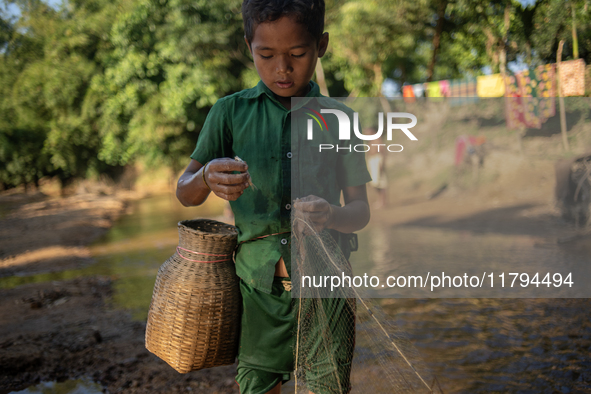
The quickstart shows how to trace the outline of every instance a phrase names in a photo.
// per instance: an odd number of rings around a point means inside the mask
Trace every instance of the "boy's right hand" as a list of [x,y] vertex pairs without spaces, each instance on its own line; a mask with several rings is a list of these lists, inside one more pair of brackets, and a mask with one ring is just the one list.
[[221,158],[210,161],[203,169],[204,172],[203,177],[212,192],[221,198],[230,201],[234,201],[243,194],[244,190],[249,187],[249,180],[250,176],[247,171],[249,166],[244,162],[240,162],[230,158]]

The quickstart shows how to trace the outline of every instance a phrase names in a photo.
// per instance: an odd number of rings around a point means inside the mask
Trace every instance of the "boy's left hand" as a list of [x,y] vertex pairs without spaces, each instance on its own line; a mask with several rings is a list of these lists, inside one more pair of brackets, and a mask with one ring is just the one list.
[[367,194],[365,184],[357,186],[347,187],[343,189],[343,196],[345,205],[341,207],[333,205],[323,198],[312,195],[296,200],[293,205],[295,218],[292,230],[297,233],[309,234],[313,232],[319,232],[325,229],[330,229],[338,231],[342,233],[352,233],[361,229],[369,222],[370,216],[369,205],[367,201]]
[[[295,200],[293,207],[296,211],[296,217],[300,217],[311,225],[317,233],[327,228],[330,228],[333,216],[333,207],[325,199],[312,195]],[[302,230],[306,233],[306,229],[298,225],[296,230]]]

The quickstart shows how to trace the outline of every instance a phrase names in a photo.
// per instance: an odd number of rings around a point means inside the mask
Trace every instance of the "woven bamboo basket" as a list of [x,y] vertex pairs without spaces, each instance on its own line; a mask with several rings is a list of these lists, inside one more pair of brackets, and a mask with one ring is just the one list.
[[239,284],[232,257],[237,241],[237,227],[211,220],[199,219],[179,222],[179,245],[174,255],[161,266],[157,275],[148,316],[145,340],[146,348],[163,360],[180,373],[186,373],[191,371],[234,363],[238,347],[241,300]]

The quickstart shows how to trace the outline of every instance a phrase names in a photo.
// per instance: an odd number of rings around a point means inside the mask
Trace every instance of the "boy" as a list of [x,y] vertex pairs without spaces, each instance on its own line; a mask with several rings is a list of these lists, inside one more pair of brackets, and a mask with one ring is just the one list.
[[[204,125],[190,163],[178,182],[177,197],[184,206],[201,205],[211,192],[231,203],[239,233],[239,247],[236,253],[236,268],[243,300],[243,309],[237,377],[241,393],[278,393],[294,368],[293,352],[295,326],[297,318],[291,296],[289,279],[291,256],[290,252],[291,172],[291,113],[302,108],[292,108],[291,97],[321,97],[318,86],[311,81],[318,58],[324,56],[328,43],[328,33],[324,32],[324,0],[267,1],[245,0],[242,6],[246,42],[261,80],[256,87],[220,99],[212,108]],[[351,233],[364,227],[370,219],[365,184],[369,179],[363,156],[342,158],[345,176],[337,181],[335,175],[319,182],[327,187],[327,193],[321,197],[308,195],[294,204],[294,208],[302,211],[318,231],[328,229],[342,233]],[[316,394],[348,391],[348,365],[337,371],[347,383],[344,389],[335,391],[320,379],[309,379],[308,386]],[[342,189],[345,206],[339,207],[339,197]],[[248,188],[251,175],[257,188]],[[346,171],[357,167],[363,171]],[[234,160],[236,155],[245,161]]]

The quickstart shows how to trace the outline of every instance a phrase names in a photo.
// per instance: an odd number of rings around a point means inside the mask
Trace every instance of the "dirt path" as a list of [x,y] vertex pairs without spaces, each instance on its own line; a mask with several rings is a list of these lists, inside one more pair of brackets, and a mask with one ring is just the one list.
[[[22,389],[43,381],[61,381],[85,376],[102,385],[108,392],[147,393],[205,392],[210,393],[236,393],[233,366],[219,368],[181,375],[146,350],[144,346],[145,323],[135,321],[124,311],[112,308],[109,301],[112,290],[112,278],[97,276],[56,282],[34,283],[12,288],[8,279],[0,292],[0,394]],[[4,278],[67,270],[93,264],[87,245],[108,230],[113,222],[124,210],[126,196],[78,195],[62,199],[50,198],[40,194],[32,195],[0,195],[0,278]]]

